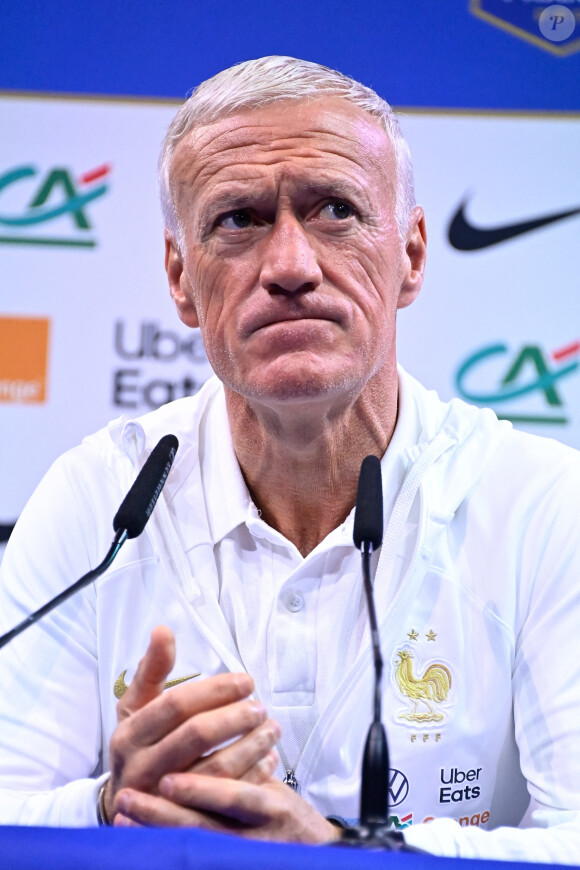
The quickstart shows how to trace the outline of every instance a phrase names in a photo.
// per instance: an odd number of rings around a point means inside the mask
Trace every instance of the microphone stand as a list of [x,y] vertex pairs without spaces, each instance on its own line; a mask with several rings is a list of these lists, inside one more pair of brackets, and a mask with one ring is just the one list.
[[370,559],[373,549],[372,542],[364,540],[361,547],[364,587],[368,607],[374,667],[374,716],[368,732],[363,755],[360,806],[360,822],[358,826],[345,828],[342,834],[341,845],[358,848],[388,851],[415,851],[406,846],[401,832],[389,831],[389,802],[388,798],[389,778],[389,757],[386,733],[381,717],[383,660],[381,652],[377,620],[370,571]]
[[0,649],[25,630],[74,594],[82,589],[105,572],[114,560],[121,547],[128,537],[128,531],[120,528],[116,533],[110,548],[102,562],[95,568],[84,575],[77,581],[27,617],[10,630],[0,637]]
[[338,845],[357,848],[386,851],[422,852],[405,843],[402,833],[389,831],[389,758],[387,738],[381,715],[383,663],[370,568],[371,553],[381,546],[383,517],[381,471],[379,460],[373,456],[367,456],[362,463],[358,487],[354,527],[355,546],[360,547],[364,586],[368,609],[374,668],[374,702],[373,719],[366,740],[363,757],[360,802],[360,821],[358,826],[344,828]]
[[155,506],[173,463],[178,447],[178,441],[175,435],[167,434],[161,438],[148,457],[113,520],[114,539],[104,559],[100,564],[0,637],[0,649],[21,633],[74,594],[103,574],[110,566],[126,540],[138,537],[142,532]]

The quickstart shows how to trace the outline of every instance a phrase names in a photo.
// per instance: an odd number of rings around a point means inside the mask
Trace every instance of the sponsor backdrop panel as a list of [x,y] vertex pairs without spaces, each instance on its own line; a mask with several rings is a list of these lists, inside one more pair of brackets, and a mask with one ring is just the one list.
[[[194,392],[209,374],[199,335],[180,325],[168,297],[163,266],[162,225],[157,202],[155,176],[158,147],[176,105],[165,104],[12,97],[0,100],[1,125],[11,133],[0,138],[0,255],[2,259],[0,330],[0,410],[2,438],[0,457],[0,526],[4,537],[43,472],[57,455],[120,413],[139,414],[169,399]],[[402,120],[416,164],[418,198],[426,207],[430,244],[428,278],[420,301],[400,315],[400,357],[408,369],[447,398],[459,394],[488,405],[525,428],[580,447],[579,394],[580,324],[576,279],[579,269],[578,234],[580,197],[574,166],[580,143],[580,119],[449,114],[407,113]]]
[[426,209],[429,245],[427,276],[423,291],[415,305],[399,314],[399,355],[404,364],[424,383],[433,387],[446,399],[456,395],[491,408],[521,427],[580,448],[580,300],[578,289],[580,250],[577,241],[580,224],[580,188],[572,170],[574,155],[580,146],[580,119],[569,118],[486,116],[441,116],[425,114],[403,117],[402,122],[414,158],[418,199]]
[[[176,106],[74,100],[5,98],[0,101],[0,117],[12,135],[0,138],[0,256],[2,261],[0,327],[0,422],[3,440],[0,455],[0,535],[5,536],[41,476],[55,457],[120,413],[137,414],[197,389],[210,373],[199,333],[181,326],[169,298],[163,264],[162,223],[157,202],[156,165],[159,143]],[[38,352],[30,359],[35,344]]]

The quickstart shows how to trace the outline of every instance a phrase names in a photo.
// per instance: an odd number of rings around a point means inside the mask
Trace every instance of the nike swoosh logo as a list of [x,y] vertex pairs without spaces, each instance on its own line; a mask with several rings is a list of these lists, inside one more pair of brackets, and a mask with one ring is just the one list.
[[523,222],[488,228],[474,226],[465,215],[465,210],[469,200],[465,199],[460,205],[449,226],[448,239],[452,247],[460,251],[475,251],[484,249],[540,228],[561,220],[580,214],[580,208],[554,213]]
[[[114,684],[114,694],[117,699],[121,698],[129,688],[125,681],[125,677],[127,670],[125,669],[116,680]],[[200,676],[201,672],[198,672],[190,675],[168,681],[164,686],[164,690],[168,689],[194,678]]]

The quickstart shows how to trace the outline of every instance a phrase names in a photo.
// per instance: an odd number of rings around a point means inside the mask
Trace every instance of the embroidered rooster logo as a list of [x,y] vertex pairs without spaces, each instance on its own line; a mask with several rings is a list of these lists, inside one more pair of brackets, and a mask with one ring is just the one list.
[[[395,678],[400,692],[413,702],[413,712],[399,712],[399,717],[410,721],[423,722],[438,722],[444,718],[443,714],[435,711],[432,702],[437,704],[446,700],[452,683],[451,673],[447,667],[440,663],[435,663],[428,666],[421,678],[416,678],[412,671],[412,662],[413,654],[407,650],[400,650],[397,654],[398,660],[395,664]],[[428,710],[417,711],[419,704],[424,705]]]

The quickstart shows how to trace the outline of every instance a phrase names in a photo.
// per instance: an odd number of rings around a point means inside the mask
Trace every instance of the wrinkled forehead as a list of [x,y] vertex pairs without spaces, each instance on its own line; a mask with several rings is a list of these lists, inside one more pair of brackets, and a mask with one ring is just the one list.
[[171,186],[178,199],[180,193],[196,194],[206,181],[225,180],[235,177],[239,167],[243,165],[250,174],[254,170],[258,175],[265,167],[274,167],[286,174],[294,167],[298,171],[319,171],[352,174],[368,178],[368,183],[387,183],[389,187],[395,182],[396,166],[393,145],[379,120],[343,98],[331,97],[305,101],[280,101],[260,107],[240,110],[214,122],[196,127],[183,137],[176,147],[171,163]]

